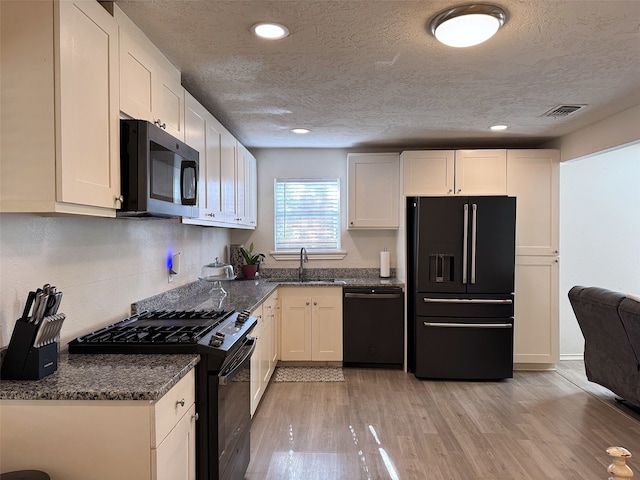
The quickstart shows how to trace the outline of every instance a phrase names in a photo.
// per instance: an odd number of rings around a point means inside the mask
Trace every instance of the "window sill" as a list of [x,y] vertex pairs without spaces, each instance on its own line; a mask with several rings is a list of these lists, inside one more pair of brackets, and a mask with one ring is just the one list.
[[[316,260],[340,260],[344,259],[348,252],[340,251],[335,252],[308,252],[307,254],[309,258]],[[270,252],[270,256],[279,261],[288,260],[300,260],[300,252],[298,251],[296,252]]]

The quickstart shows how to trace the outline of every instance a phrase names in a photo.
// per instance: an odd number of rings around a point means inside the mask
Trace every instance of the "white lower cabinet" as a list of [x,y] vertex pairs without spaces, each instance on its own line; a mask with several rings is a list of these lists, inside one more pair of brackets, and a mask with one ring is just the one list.
[[286,287],[280,289],[281,315],[281,361],[342,361],[342,287]]
[[144,480],[195,480],[195,421],[195,370],[191,371],[157,402],[141,401],[56,400],[1,400],[0,461],[3,471],[39,469],[45,471],[54,479],[77,480]]
[[551,366],[559,361],[559,261],[557,257],[551,256],[527,256],[517,255],[516,259],[515,286],[514,350],[514,364],[536,364],[536,368],[545,368],[544,364]]
[[278,359],[276,331],[278,330],[277,321],[278,301],[278,291],[272,293],[269,297],[250,314],[258,319],[258,323],[251,333],[252,336],[257,338],[256,348],[251,359],[251,415],[253,416],[264,394],[275,369]]

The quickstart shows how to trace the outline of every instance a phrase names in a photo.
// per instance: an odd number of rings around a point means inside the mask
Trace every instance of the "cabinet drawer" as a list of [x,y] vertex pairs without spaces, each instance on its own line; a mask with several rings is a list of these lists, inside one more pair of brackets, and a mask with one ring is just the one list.
[[155,418],[154,423],[154,431],[151,438],[152,448],[156,448],[195,402],[195,372],[193,369],[183,378],[166,394],[155,404],[154,413]]

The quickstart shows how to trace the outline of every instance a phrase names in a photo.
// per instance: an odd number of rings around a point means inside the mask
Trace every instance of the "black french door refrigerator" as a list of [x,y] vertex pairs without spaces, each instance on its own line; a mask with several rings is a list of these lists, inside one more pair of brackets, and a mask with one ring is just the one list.
[[504,196],[449,196],[445,197],[407,197],[408,367],[419,378],[491,380],[513,377],[513,340],[516,198]]

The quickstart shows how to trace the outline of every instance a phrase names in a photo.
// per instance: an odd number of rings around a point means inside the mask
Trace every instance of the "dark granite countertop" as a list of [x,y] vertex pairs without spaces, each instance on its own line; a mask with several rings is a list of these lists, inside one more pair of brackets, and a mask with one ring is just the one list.
[[108,355],[90,355],[61,353],[58,360],[58,368],[56,372],[40,380],[1,380],[0,385],[0,400],[124,400],[157,401],[165,394],[199,362],[199,354],[174,354]]
[[[359,269],[344,270],[330,269],[318,269],[317,274],[312,270],[307,270],[307,281],[300,282],[293,276],[292,269],[281,269],[277,272],[256,280],[238,280],[219,282],[227,293],[222,303],[221,309],[240,311],[247,309],[252,310],[266,299],[278,286],[313,287],[368,287],[393,286],[404,288],[405,283],[395,278],[381,278],[368,271],[373,269],[366,269],[363,276],[342,277],[337,274],[348,274],[359,273]],[[140,301],[132,305],[132,313],[148,310],[169,309],[219,309],[220,305],[212,292],[213,284],[202,281],[198,281]]]

